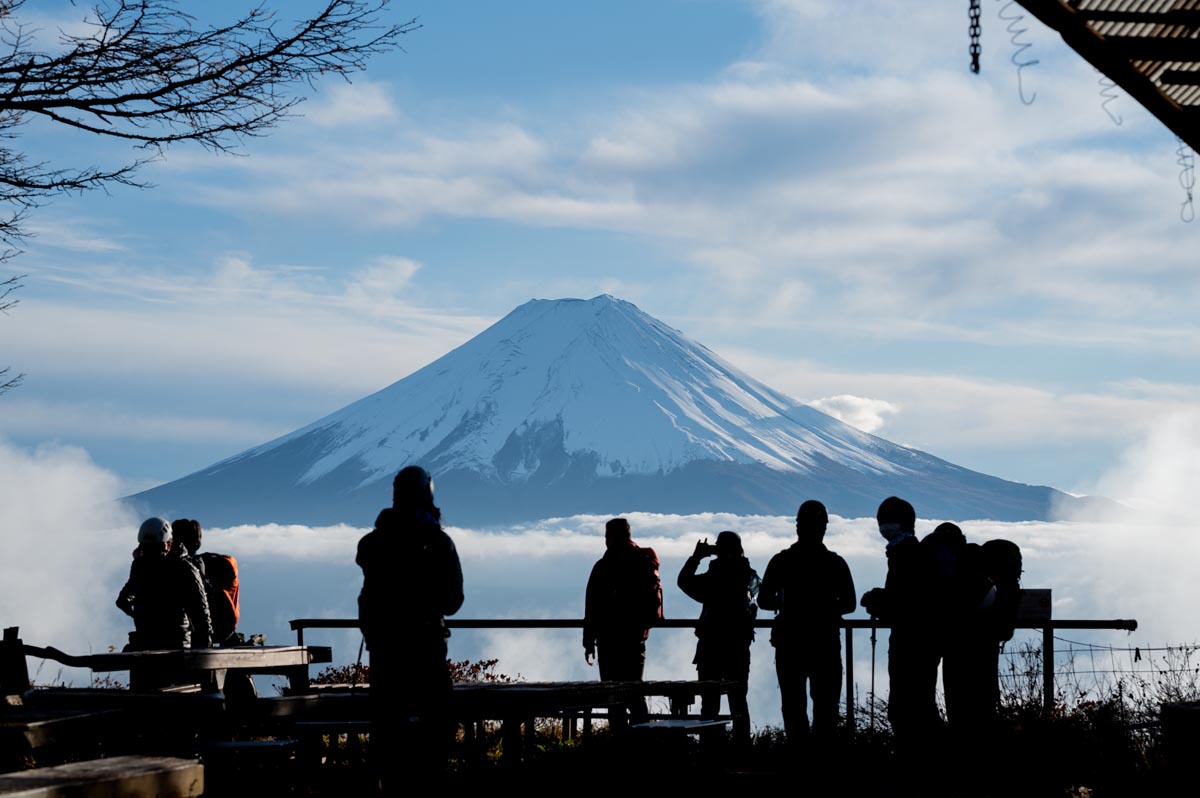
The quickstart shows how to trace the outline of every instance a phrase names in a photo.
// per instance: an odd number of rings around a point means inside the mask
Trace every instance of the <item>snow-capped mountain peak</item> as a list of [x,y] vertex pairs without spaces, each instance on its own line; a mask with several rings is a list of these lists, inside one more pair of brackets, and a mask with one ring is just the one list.
[[157,503],[191,496],[243,514],[238,520],[294,514],[304,508],[326,520],[346,520],[358,497],[370,495],[386,501],[391,477],[406,464],[419,463],[435,474],[440,492],[471,503],[469,515],[483,519],[545,516],[612,506],[612,512],[633,509],[791,511],[804,498],[825,496],[832,512],[859,512],[905,486],[923,495],[945,483],[945,507],[964,506],[993,517],[1043,517],[1048,511],[1049,491],[986,477],[863,432],[769,388],[629,302],[605,294],[591,299],[532,300],[522,305],[466,343],[397,382],[300,429],[137,498]]

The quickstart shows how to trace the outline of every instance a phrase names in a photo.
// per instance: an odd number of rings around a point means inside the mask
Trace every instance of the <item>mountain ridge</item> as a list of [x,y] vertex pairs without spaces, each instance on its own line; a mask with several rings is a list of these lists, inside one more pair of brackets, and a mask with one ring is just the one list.
[[1032,520],[1050,518],[1056,505],[1078,501],[1049,487],[1003,481],[866,433],[776,391],[729,364],[712,351],[623,300],[605,294],[591,299],[530,300],[470,340],[402,379],[305,426],[180,479],[130,497],[145,509],[207,515],[210,523],[370,523],[376,510],[390,501],[390,476],[413,461],[434,473],[440,504],[463,523],[492,525],[586,512],[790,512],[805,498],[819,498],[837,515],[869,515],[882,497],[894,493],[911,498],[924,517]]

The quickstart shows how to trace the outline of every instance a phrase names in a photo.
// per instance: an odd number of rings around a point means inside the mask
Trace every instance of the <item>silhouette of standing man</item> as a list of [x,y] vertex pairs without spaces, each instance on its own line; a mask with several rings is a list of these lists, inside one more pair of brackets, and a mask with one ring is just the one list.
[[[747,699],[751,644],[754,638],[754,623],[757,609],[753,602],[761,581],[744,554],[740,537],[733,531],[721,531],[714,546],[699,540],[692,555],[686,561],[677,581],[679,588],[689,597],[703,604],[703,608],[696,629],[698,640],[694,662],[699,680],[729,680],[738,682],[738,686],[727,691],[735,741],[747,745],[750,740],[750,719]],[[702,695],[701,716],[714,719],[719,713],[720,693],[706,692]],[[705,573],[697,574],[701,560],[716,554]]]
[[434,771],[444,763],[448,729],[447,707],[452,686],[447,660],[448,631],[443,618],[458,611],[464,600],[461,566],[453,540],[440,527],[441,511],[433,502],[433,480],[427,471],[415,465],[400,470],[393,483],[393,506],[380,512],[373,530],[359,541],[356,561],[363,571],[363,585],[359,598],[359,621],[370,656],[370,683],[372,707],[372,757],[382,782],[389,790],[397,789],[384,762],[394,762],[409,770]]
[[[642,681],[645,662],[645,647],[651,626],[662,618],[662,588],[658,572],[659,560],[653,549],[640,547],[632,540],[630,524],[625,518],[614,518],[607,522],[605,532],[606,554],[593,566],[586,589],[583,640],[586,661],[591,665],[594,658],[598,659],[601,681]],[[634,715],[643,718],[649,713],[643,698],[633,710]]]
[[938,658],[934,627],[934,609],[931,605],[930,584],[933,574],[926,547],[921,546],[915,535],[915,510],[907,501],[893,496],[884,500],[876,511],[880,534],[886,539],[887,575],[884,588],[875,588],[863,595],[861,603],[870,615],[890,624],[888,671],[890,684],[888,703],[888,714],[901,760],[913,766],[921,744],[929,744],[929,734],[938,728],[940,721],[936,700]]
[[840,626],[841,616],[854,610],[856,594],[849,567],[843,558],[825,547],[823,540],[828,524],[827,510],[821,502],[809,499],[800,506],[796,518],[797,542],[772,558],[764,575],[759,595],[759,606],[777,613],[770,640],[776,651],[776,665],[785,729],[789,742],[805,737],[809,732],[806,686],[813,701],[813,734],[824,736],[836,729],[842,672]]

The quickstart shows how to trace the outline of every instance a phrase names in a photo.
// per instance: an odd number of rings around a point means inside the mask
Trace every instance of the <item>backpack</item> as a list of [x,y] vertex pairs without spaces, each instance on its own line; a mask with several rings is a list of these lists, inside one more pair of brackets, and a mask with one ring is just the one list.
[[986,565],[986,560],[981,546],[967,543],[962,531],[955,525],[943,524],[920,541],[925,560],[924,567],[927,571],[925,599],[928,613],[940,623],[955,626],[978,623],[982,614],[992,610],[996,595],[993,581]]
[[1019,546],[1011,541],[1000,539],[986,541],[980,548],[983,567],[996,589],[996,599],[993,608],[994,626],[997,638],[1001,642],[1010,640],[1014,634],[1017,612],[1020,602],[1020,578],[1022,571],[1022,556]]
[[221,642],[227,639],[236,629],[240,616],[238,568],[236,560],[233,556],[207,552],[198,555],[204,567],[203,571],[215,642]]
[[643,578],[643,584],[638,591],[644,595],[646,616],[649,626],[664,618],[663,607],[663,590],[659,570],[659,560],[653,549],[643,548],[646,572]]

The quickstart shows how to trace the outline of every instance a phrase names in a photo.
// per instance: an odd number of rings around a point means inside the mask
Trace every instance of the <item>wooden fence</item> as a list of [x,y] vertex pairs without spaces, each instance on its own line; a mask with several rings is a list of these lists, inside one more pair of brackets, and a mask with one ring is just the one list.
[[[1077,619],[1046,619],[1018,622],[1017,629],[1036,629],[1042,632],[1043,705],[1048,711],[1054,705],[1054,631],[1059,630],[1113,630],[1136,631],[1138,621],[1130,619],[1097,620]],[[445,620],[450,629],[583,629],[583,619],[452,619]],[[846,632],[843,636],[845,645],[845,687],[847,722],[852,728],[855,720],[854,682],[854,631],[888,629],[889,625],[878,621],[866,619],[842,619],[840,626]],[[297,645],[304,645],[304,633],[306,629],[359,629],[359,621],[354,619],[305,618],[290,620],[290,628],[297,633]],[[697,619],[662,619],[655,624],[655,628],[696,628]],[[755,628],[768,629],[773,626],[773,619],[760,619],[755,622]]]

